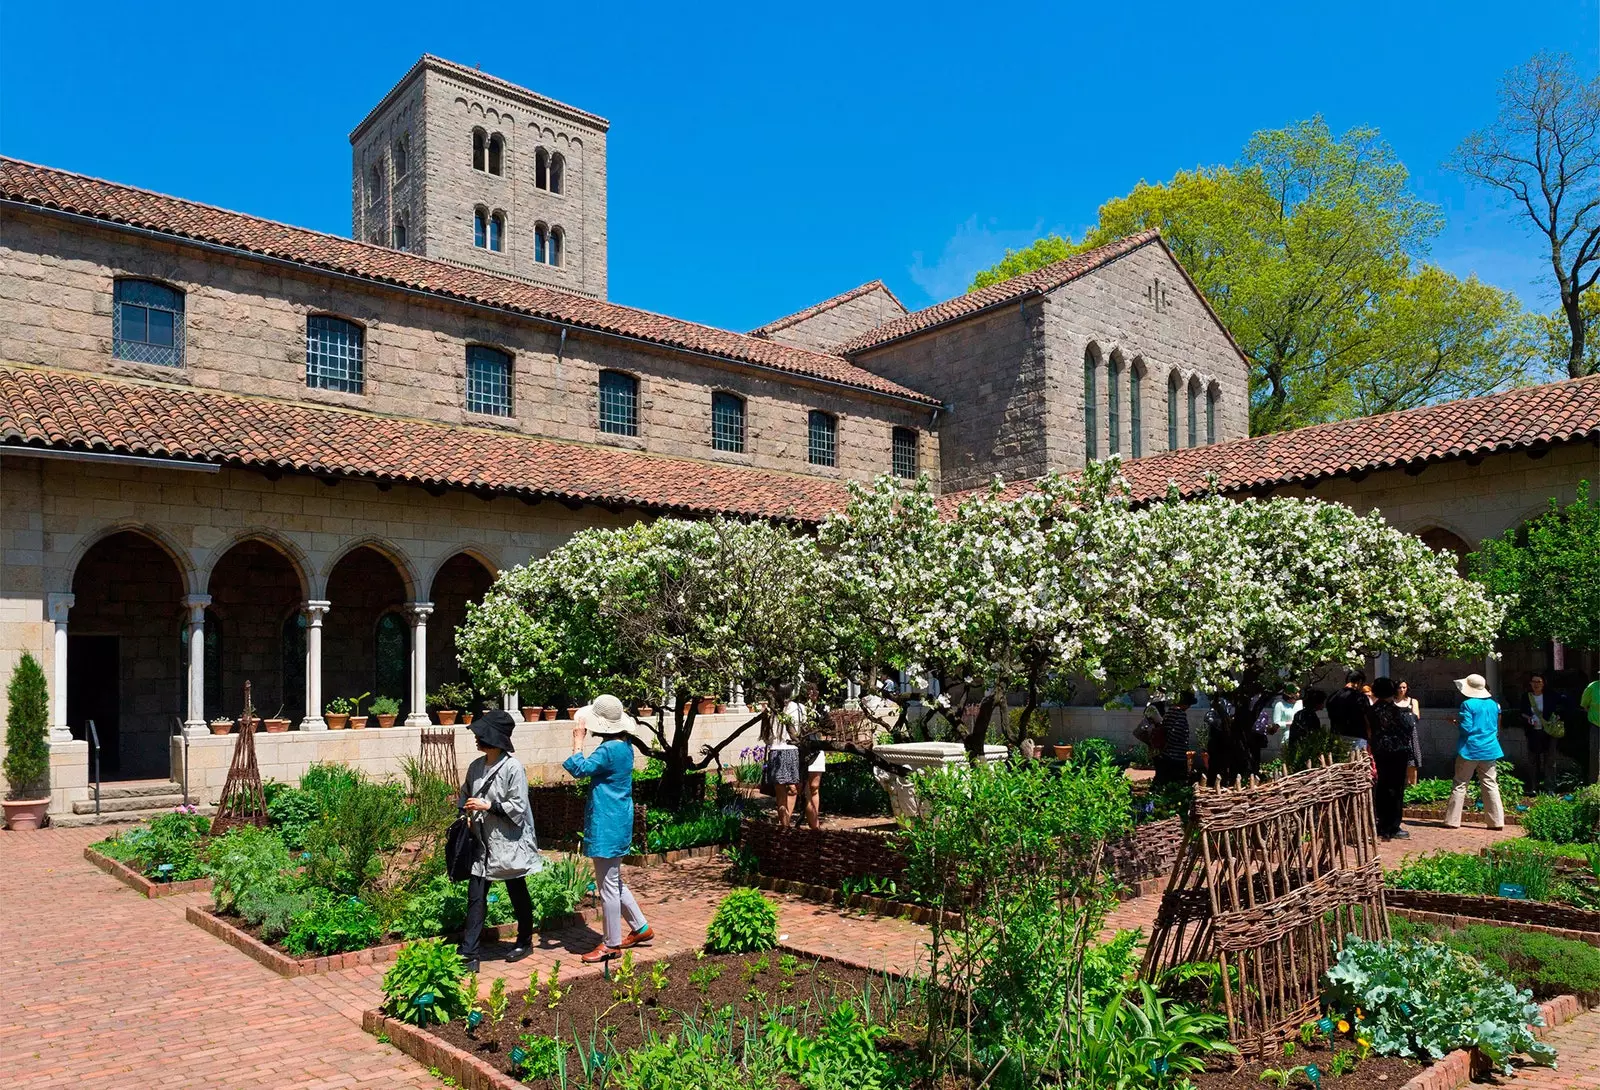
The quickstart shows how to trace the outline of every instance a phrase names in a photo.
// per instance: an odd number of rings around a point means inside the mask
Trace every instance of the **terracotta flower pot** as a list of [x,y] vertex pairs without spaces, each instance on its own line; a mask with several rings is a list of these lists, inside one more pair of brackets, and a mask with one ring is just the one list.
[[365,729],[367,725],[368,716],[362,716],[352,715],[349,719],[349,728],[353,730]]
[[341,730],[346,729],[350,718],[349,713],[325,713],[324,719],[329,730]]
[[575,720],[576,714],[578,710],[578,706],[568,706],[565,710],[565,718],[569,720]]
[[469,711],[464,711],[461,713],[460,724],[463,725],[469,725],[473,720],[473,713]]
[[537,706],[524,706],[520,709],[524,722],[533,722],[538,720],[543,709]]
[[380,728],[392,728],[396,720],[397,716],[393,714],[380,714],[375,717]]
[[213,735],[226,735],[232,732],[234,724],[232,720],[214,720],[208,724]]
[[290,727],[290,721],[287,719],[266,719],[264,722],[265,728],[268,733],[280,733],[287,732]]
[[538,717],[542,721],[552,721],[556,719],[558,714],[559,709],[553,706],[547,706],[542,709],[542,714]]
[[717,703],[714,708],[715,714],[726,714],[728,710],[727,704],[722,703]]
[[641,705],[638,709],[638,717],[643,718],[653,718],[654,714],[654,710],[652,706],[646,705]]
[[457,710],[441,709],[436,712],[438,724],[444,726],[455,725],[459,714]]
[[36,830],[40,828],[45,818],[50,802],[49,797],[35,800],[3,800],[3,806],[6,826],[13,831],[23,832]]
[[1070,744],[1059,744],[1052,746],[1053,753],[1056,759],[1064,761],[1071,761],[1074,747]]

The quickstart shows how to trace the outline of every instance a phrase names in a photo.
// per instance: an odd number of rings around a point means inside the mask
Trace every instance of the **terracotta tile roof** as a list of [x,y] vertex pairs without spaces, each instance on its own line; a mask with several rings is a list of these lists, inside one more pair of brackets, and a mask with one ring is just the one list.
[[871,373],[842,358],[677,319],[429,259],[379,246],[317,232],[0,156],[0,199],[40,206],[326,270],[494,308],[579,329],[623,337],[931,405],[939,400]]
[[1129,236],[1022,275],[905,315],[834,348],[842,355],[852,355],[968,317],[988,309],[1053,290],[1131,252],[1160,239],[1159,231],[1152,229]]
[[[1205,491],[1208,474],[1216,474],[1225,493],[1314,482],[1333,477],[1356,477],[1391,468],[1419,469],[1431,463],[1460,458],[1473,460],[1498,452],[1533,449],[1600,436],[1600,375],[1514,389],[1496,394],[1148,456],[1127,462],[1123,470],[1139,500],[1162,496],[1173,482],[1185,496]],[[974,490],[942,497],[941,504],[951,509]],[[1030,481],[1008,485],[1007,495],[1020,495],[1031,487]]]
[[906,308],[881,280],[873,280],[848,291],[827,299],[801,310],[777,319],[751,331],[751,336],[766,337],[772,333],[798,324],[875,291],[883,291],[905,314]]
[[180,459],[245,468],[363,479],[694,514],[717,513],[813,521],[847,502],[847,486],[838,481],[466,427],[58,370],[0,366],[0,452],[17,445]]

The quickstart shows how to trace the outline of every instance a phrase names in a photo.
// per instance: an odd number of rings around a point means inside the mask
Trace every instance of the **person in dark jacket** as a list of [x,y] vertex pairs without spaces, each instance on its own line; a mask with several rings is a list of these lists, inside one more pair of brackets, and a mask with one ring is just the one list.
[[1416,719],[1409,708],[1393,702],[1398,688],[1390,678],[1380,676],[1371,684],[1375,701],[1369,708],[1370,748],[1378,773],[1373,789],[1373,801],[1377,832],[1382,839],[1408,839],[1410,834],[1402,828],[1403,807],[1408,767],[1413,759],[1413,742],[1417,729]]
[[[1289,739],[1298,747],[1311,744],[1311,740],[1323,732],[1325,728],[1320,715],[1326,704],[1327,696],[1321,689],[1309,688],[1302,693],[1302,708],[1294,715],[1289,728]],[[1302,770],[1292,767],[1287,770],[1293,772]],[[1286,763],[1289,750],[1286,742]]]
[[1352,669],[1347,672],[1345,686],[1328,699],[1326,711],[1330,729],[1335,733],[1350,739],[1353,749],[1367,748],[1369,735],[1368,714],[1372,701],[1362,689],[1367,679],[1364,670]]
[[1160,722],[1161,746],[1155,758],[1155,775],[1152,786],[1187,783],[1191,776],[1188,761],[1190,734],[1188,712],[1195,702],[1195,693],[1185,691],[1167,705]]
[[1553,767],[1555,752],[1555,739],[1547,728],[1552,719],[1560,719],[1554,696],[1547,691],[1546,680],[1542,674],[1536,673],[1530,677],[1528,688],[1513,706],[1517,724],[1523,728],[1530,758],[1532,774],[1529,786],[1531,794],[1539,794],[1542,785],[1553,787]]
[[514,720],[504,711],[489,711],[469,724],[482,754],[469,765],[458,799],[458,810],[478,816],[484,847],[482,856],[474,863],[468,885],[467,914],[459,951],[469,973],[478,971],[479,947],[486,916],[488,890],[492,881],[503,880],[517,920],[516,945],[504,960],[516,963],[531,951],[533,928],[531,897],[525,881],[527,875],[543,869],[529,803],[526,773],[514,754],[512,739]]

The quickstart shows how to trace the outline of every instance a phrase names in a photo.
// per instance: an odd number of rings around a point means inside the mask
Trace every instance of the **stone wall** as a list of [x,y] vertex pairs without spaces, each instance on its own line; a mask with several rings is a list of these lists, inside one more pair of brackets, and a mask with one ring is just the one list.
[[[928,409],[787,378],[730,363],[726,366],[571,331],[563,343],[558,330],[509,317],[495,318],[443,302],[436,304],[184,247],[7,211],[0,248],[0,359],[45,364],[441,421],[512,429],[531,434],[767,468],[866,479],[891,469],[891,433],[896,424],[924,431],[924,464],[937,465],[936,435],[928,432]],[[185,366],[172,368],[112,359],[112,283],[118,275],[165,281],[186,291]],[[306,319],[313,313],[337,314],[365,327],[365,382],[362,395],[306,387]],[[513,355],[513,416],[499,418],[465,411],[467,345],[493,345]],[[599,431],[598,386],[601,369],[617,369],[639,378],[639,436],[628,438]],[[717,389],[746,398],[747,445],[743,454],[712,450],[711,399]],[[812,467],[807,460],[807,420],[812,408],[840,417],[838,467]]]
[[773,341],[828,353],[835,346],[846,342],[906,313],[905,307],[886,289],[880,285],[872,290],[822,310],[799,321],[773,329],[768,335]]

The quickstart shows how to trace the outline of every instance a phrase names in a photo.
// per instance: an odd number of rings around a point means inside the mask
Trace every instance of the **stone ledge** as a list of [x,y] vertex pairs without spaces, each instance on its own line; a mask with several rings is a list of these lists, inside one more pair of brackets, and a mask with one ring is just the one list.
[[106,856],[87,846],[84,850],[84,858],[109,875],[148,898],[153,899],[193,892],[210,892],[214,886],[211,878],[205,878],[167,883],[153,881],[119,861]]
[[[1481,1064],[1475,1062],[1473,1051],[1463,1049],[1454,1051],[1409,1080],[1398,1090],[1455,1090],[1471,1081],[1476,1070],[1482,1070]],[[1539,1009],[1545,1025],[1534,1029],[1535,1037],[1543,1037],[1548,1031],[1577,1017],[1584,1009],[1575,995],[1560,995],[1539,1005]]]

